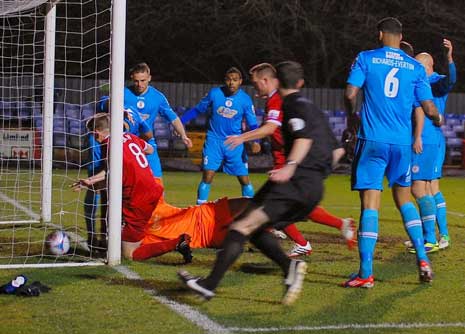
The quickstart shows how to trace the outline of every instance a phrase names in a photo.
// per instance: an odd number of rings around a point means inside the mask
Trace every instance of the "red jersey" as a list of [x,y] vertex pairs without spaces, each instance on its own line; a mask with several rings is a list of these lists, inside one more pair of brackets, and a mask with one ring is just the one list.
[[274,168],[281,168],[285,164],[286,158],[284,152],[284,142],[281,131],[282,122],[283,118],[282,105],[282,98],[276,90],[269,98],[266,103],[265,112],[265,122],[271,122],[277,125],[278,127],[271,136],[271,141],[272,153],[274,161]]
[[126,133],[123,136],[123,164],[122,195],[122,212],[125,225],[122,234],[122,240],[132,242],[141,240],[144,236],[145,229],[148,227],[151,216],[163,192],[162,186],[156,183],[145,154],[144,151],[148,144],[143,140],[132,134]]

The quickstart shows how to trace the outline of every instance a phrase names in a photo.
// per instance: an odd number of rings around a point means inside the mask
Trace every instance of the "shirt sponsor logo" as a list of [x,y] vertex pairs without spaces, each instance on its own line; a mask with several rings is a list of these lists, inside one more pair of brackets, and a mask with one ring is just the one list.
[[399,60],[404,60],[402,56],[398,53],[390,51],[387,51],[385,57],[387,58]]
[[230,108],[221,106],[217,109],[217,113],[222,116],[229,119],[234,117],[238,112],[237,110],[231,109]]
[[294,132],[304,129],[306,124],[304,120],[299,118],[291,118],[288,123],[292,131]]

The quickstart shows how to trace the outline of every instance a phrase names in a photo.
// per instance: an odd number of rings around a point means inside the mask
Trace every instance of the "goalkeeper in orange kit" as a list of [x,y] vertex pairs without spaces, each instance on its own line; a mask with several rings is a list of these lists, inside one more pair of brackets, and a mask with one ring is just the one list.
[[123,257],[135,260],[144,260],[153,257],[159,256],[168,252],[176,250],[182,254],[186,263],[191,262],[192,257],[190,248],[220,248],[228,230],[228,226],[245,208],[251,199],[247,198],[237,198],[229,199],[225,197],[217,200],[198,205],[181,208],[172,206],[162,200],[158,202],[157,206],[153,212],[150,222],[144,232],[144,236],[139,245],[134,245],[134,247],[123,247]]

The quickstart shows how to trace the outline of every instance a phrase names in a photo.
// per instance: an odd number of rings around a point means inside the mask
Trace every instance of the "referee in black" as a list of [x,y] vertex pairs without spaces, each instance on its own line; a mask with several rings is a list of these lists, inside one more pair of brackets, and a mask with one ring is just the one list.
[[285,278],[285,292],[282,303],[288,305],[293,303],[299,296],[308,264],[300,260],[291,260],[281,248],[278,241],[269,231],[269,227],[280,229],[292,223],[304,220],[323,197],[323,182],[331,170],[333,151],[336,140],[323,113],[311,102],[300,94],[299,90],[304,85],[304,73],[301,65],[290,60],[277,64],[276,69],[280,85],[279,91],[283,99],[283,115],[282,131],[287,162],[283,168],[269,171],[269,179],[257,193],[244,213],[233,222],[223,244],[223,249],[219,251],[213,268],[209,276],[205,278],[195,277],[184,271],[177,272],[180,279],[192,290],[208,300],[215,295],[214,291],[229,268],[243,252],[243,246],[248,240],[282,268]]

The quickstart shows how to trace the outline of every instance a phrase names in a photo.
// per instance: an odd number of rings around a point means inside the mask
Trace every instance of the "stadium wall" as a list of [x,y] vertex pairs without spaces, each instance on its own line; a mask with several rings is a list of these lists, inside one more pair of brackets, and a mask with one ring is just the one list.
[[[105,90],[108,86],[106,81],[102,80],[100,87],[102,87],[102,91],[96,90],[94,81],[89,80],[89,85],[86,85],[84,80],[63,79],[57,78],[55,82],[55,96],[56,102],[64,102],[74,104],[86,104],[94,102],[98,100],[99,96],[108,94]],[[220,84],[177,83],[163,82],[154,82],[152,85],[164,93],[173,107],[179,106],[188,107],[194,106],[211,88]],[[344,109],[343,100],[343,89],[315,88],[303,88],[303,93],[322,109],[335,111]],[[446,112],[454,114],[465,114],[465,93],[451,93],[448,100]],[[17,85],[18,80],[29,83],[33,80],[41,87],[40,83],[41,78],[29,78],[24,76],[20,78],[0,78],[0,85],[10,87],[11,81],[15,81]],[[259,108],[264,106],[262,100],[254,97],[254,90],[252,86],[245,85],[243,87],[254,99],[255,106]],[[8,96],[2,96],[2,100],[8,100]],[[29,96],[24,94],[14,96]]]

